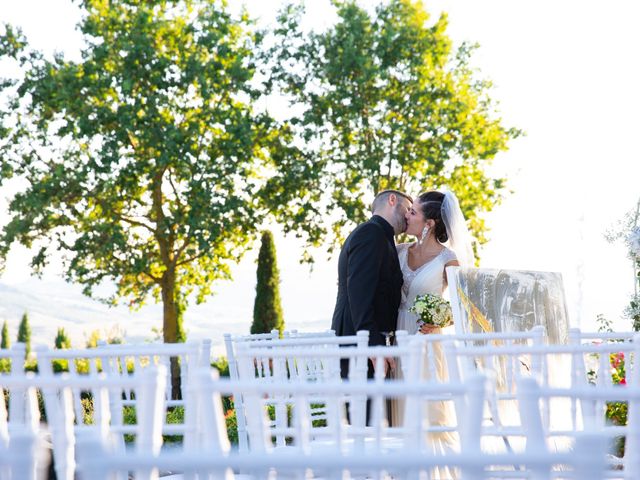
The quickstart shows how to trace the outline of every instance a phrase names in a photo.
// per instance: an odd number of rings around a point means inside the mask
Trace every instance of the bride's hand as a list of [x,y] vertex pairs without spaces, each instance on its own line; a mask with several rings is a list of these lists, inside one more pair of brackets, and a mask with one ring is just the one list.
[[428,334],[437,333],[440,329],[440,327],[430,324],[423,323],[418,331],[423,334]]

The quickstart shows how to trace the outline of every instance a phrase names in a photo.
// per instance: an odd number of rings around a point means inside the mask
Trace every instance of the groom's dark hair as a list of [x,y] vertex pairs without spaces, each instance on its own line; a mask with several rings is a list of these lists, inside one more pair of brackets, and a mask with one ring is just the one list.
[[413,200],[410,196],[403,192],[396,190],[391,189],[389,190],[385,190],[378,193],[372,203],[371,207],[371,211],[374,212],[383,205],[391,194],[395,194],[396,196],[401,197],[413,202]]

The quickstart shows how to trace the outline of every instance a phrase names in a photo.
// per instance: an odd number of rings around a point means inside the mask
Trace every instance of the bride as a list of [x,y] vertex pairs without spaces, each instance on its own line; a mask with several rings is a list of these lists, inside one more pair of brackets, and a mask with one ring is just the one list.
[[[447,192],[430,191],[422,194],[415,200],[406,215],[407,225],[406,233],[417,238],[416,242],[399,244],[397,250],[404,281],[398,317],[397,330],[405,330],[410,334],[438,334],[443,333],[439,327],[424,325],[418,329],[417,316],[409,310],[418,295],[431,294],[442,295],[447,285],[445,268],[449,266],[471,266],[473,262],[473,253],[468,231],[456,197],[453,193]],[[431,425],[450,425],[454,423],[451,419],[452,414],[449,402],[431,401],[425,411]],[[457,451],[459,443],[457,436],[450,432],[429,433],[429,441],[435,454]],[[427,379],[429,370],[435,371],[439,380],[445,381],[447,376],[445,360],[439,343],[433,343],[433,358],[435,363],[430,370],[426,365],[424,369]],[[404,401],[397,400],[392,403],[392,425],[403,425]],[[432,474],[435,479],[457,479],[455,471],[447,468],[436,468]],[[399,366],[396,370],[396,378],[403,378]]]

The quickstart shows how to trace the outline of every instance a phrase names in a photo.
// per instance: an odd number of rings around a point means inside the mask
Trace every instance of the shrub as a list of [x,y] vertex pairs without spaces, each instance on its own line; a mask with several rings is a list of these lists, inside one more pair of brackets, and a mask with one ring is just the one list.
[[[613,353],[609,355],[610,373],[613,385],[626,386],[626,378],[625,357],[623,352]],[[614,425],[623,426],[627,424],[627,419],[628,407],[627,402],[607,402],[606,407],[605,416],[608,422]],[[625,441],[624,437],[618,437],[613,439],[613,451],[615,455],[621,458],[624,456]],[[588,381],[595,385],[597,381],[597,374],[593,369],[587,372]],[[595,353],[594,357],[599,357]]]
[[71,349],[71,342],[64,328],[58,328],[56,336],[54,341],[54,345],[56,349]]
[[228,361],[226,357],[223,356],[218,358],[211,363],[211,367],[212,367],[218,370],[220,377],[230,377],[229,366]]
[[234,408],[226,410],[225,418],[226,428],[229,440],[231,444],[236,445],[238,444],[238,436],[237,421],[236,412]]

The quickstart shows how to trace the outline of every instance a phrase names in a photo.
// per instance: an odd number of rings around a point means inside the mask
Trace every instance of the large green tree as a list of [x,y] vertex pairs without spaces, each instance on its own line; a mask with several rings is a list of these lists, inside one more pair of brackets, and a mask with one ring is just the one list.
[[[472,231],[480,241],[484,241],[485,225],[481,216],[499,201],[505,180],[489,176],[487,168],[497,153],[507,149],[508,142],[520,134],[518,130],[504,126],[489,95],[491,84],[479,78],[470,65],[470,55],[474,47],[466,43],[455,49],[446,32],[448,18],[444,15],[432,22],[420,1],[390,0],[381,2],[372,14],[354,1],[334,1],[338,21],[328,29],[318,32],[308,32],[303,28],[304,8],[290,5],[282,10],[266,57],[270,62],[266,73],[270,83],[281,89],[293,107],[292,126],[300,151],[281,159],[285,167],[271,181],[268,193],[276,208],[291,209],[287,228],[307,228],[310,243],[317,243],[332,229],[337,243],[347,227],[365,218],[369,193],[388,188],[404,189],[414,194],[427,189],[447,187],[457,194]],[[296,176],[303,179],[293,195],[285,186]]]
[[279,290],[280,278],[277,263],[275,244],[273,238],[273,234],[268,230],[263,232],[261,240],[261,246],[257,262],[257,275],[256,296],[254,304],[253,317],[253,321],[250,331],[252,334],[259,333],[268,333],[275,329],[282,333],[284,329],[284,323]]
[[165,342],[183,341],[182,315],[193,292],[201,302],[215,280],[229,278],[229,265],[239,259],[260,226],[265,210],[258,204],[262,170],[269,170],[271,148],[287,135],[277,135],[276,125],[264,111],[254,108],[260,94],[255,88],[252,54],[259,41],[245,15],[233,16],[224,3],[211,0],[82,0],[83,18],[79,26],[85,43],[78,62],[57,55],[52,60],[29,48],[21,33],[7,26],[0,40],[0,54],[17,60],[25,76],[12,85],[4,81],[5,92],[13,95],[3,112],[0,151],[3,180],[17,176],[27,186],[9,202],[10,220],[0,235],[0,258],[5,258],[14,241],[36,249],[32,264],[37,273],[46,265],[52,251],[62,251],[67,280],[83,284],[85,294],[96,295],[97,286],[115,284],[114,294],[104,296],[107,302],[127,301],[132,308],[142,305],[150,294],[163,304],[163,333]]

